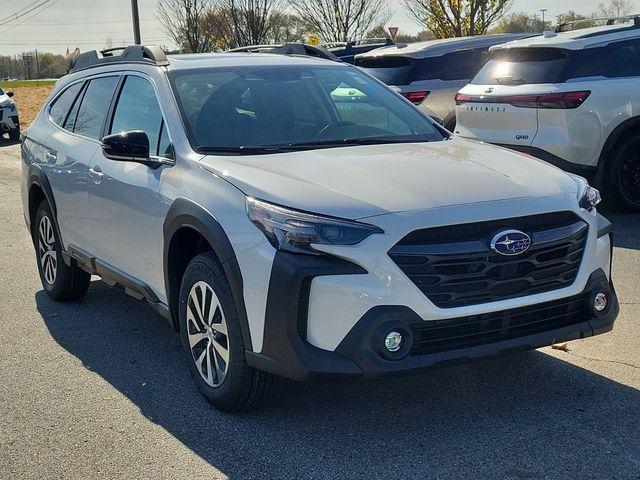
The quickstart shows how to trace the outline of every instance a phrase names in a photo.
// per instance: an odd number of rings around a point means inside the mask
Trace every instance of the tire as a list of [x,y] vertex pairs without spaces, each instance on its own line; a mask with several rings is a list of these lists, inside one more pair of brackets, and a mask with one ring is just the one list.
[[32,235],[36,252],[39,275],[45,292],[53,299],[57,301],[64,301],[77,299],[85,295],[90,283],[90,274],[82,270],[72,262],[70,266],[66,265],[62,257],[61,243],[54,225],[54,218],[47,202],[43,201],[38,207],[36,212]]
[[19,140],[20,138],[20,131],[19,127],[9,131],[9,139],[14,142]]
[[255,408],[265,401],[272,385],[272,376],[268,373],[253,369],[246,363],[244,345],[236,306],[229,284],[222,268],[213,252],[205,252],[192,259],[187,268],[183,277],[180,292],[179,319],[181,340],[192,376],[199,390],[210,403],[218,409],[227,412],[238,412]]
[[609,170],[609,179],[607,189],[608,194],[621,210],[640,212],[640,135],[636,134],[624,138],[616,147],[613,153]]

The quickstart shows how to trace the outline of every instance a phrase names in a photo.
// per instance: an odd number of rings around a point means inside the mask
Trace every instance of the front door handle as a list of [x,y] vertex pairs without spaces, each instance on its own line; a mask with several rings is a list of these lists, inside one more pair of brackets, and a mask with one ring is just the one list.
[[104,175],[100,167],[96,165],[97,166],[91,167],[90,167],[88,171],[90,176],[93,178],[93,183],[98,184],[100,183]]

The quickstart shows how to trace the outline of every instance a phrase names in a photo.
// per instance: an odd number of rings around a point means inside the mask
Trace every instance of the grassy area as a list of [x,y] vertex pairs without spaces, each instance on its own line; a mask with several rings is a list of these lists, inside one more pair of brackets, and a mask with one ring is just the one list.
[[[14,100],[18,109],[21,127],[26,128],[36,116],[42,105],[49,95],[54,86],[54,82],[48,82],[39,81],[35,82],[11,82],[0,84],[3,89],[14,91]],[[21,84],[15,86],[12,84]],[[4,85],[10,85],[7,87]]]
[[56,81],[57,80],[26,80],[24,81],[20,81],[0,82],[0,88],[6,91],[11,90],[15,88],[30,87],[53,87]]

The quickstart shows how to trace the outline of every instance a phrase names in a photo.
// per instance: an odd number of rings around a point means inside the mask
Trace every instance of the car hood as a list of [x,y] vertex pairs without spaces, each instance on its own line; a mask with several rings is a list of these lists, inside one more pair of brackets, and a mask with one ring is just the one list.
[[576,182],[559,169],[534,158],[505,149],[473,141],[454,138],[446,141],[434,142],[345,147],[276,154],[244,156],[205,156],[202,160],[204,167],[233,184],[247,195],[292,208],[339,217],[355,219],[395,212],[425,209],[514,198],[558,195],[577,191]]
[[0,96],[0,108],[5,108],[10,106],[13,102],[10,97],[5,94],[1,95]]

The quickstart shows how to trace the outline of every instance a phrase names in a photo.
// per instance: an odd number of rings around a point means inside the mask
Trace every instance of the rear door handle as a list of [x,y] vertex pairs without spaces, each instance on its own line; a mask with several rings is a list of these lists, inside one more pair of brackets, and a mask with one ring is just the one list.
[[90,167],[88,171],[90,176],[94,178],[93,182],[98,185],[101,181],[104,175],[100,167],[96,165],[95,167]]

